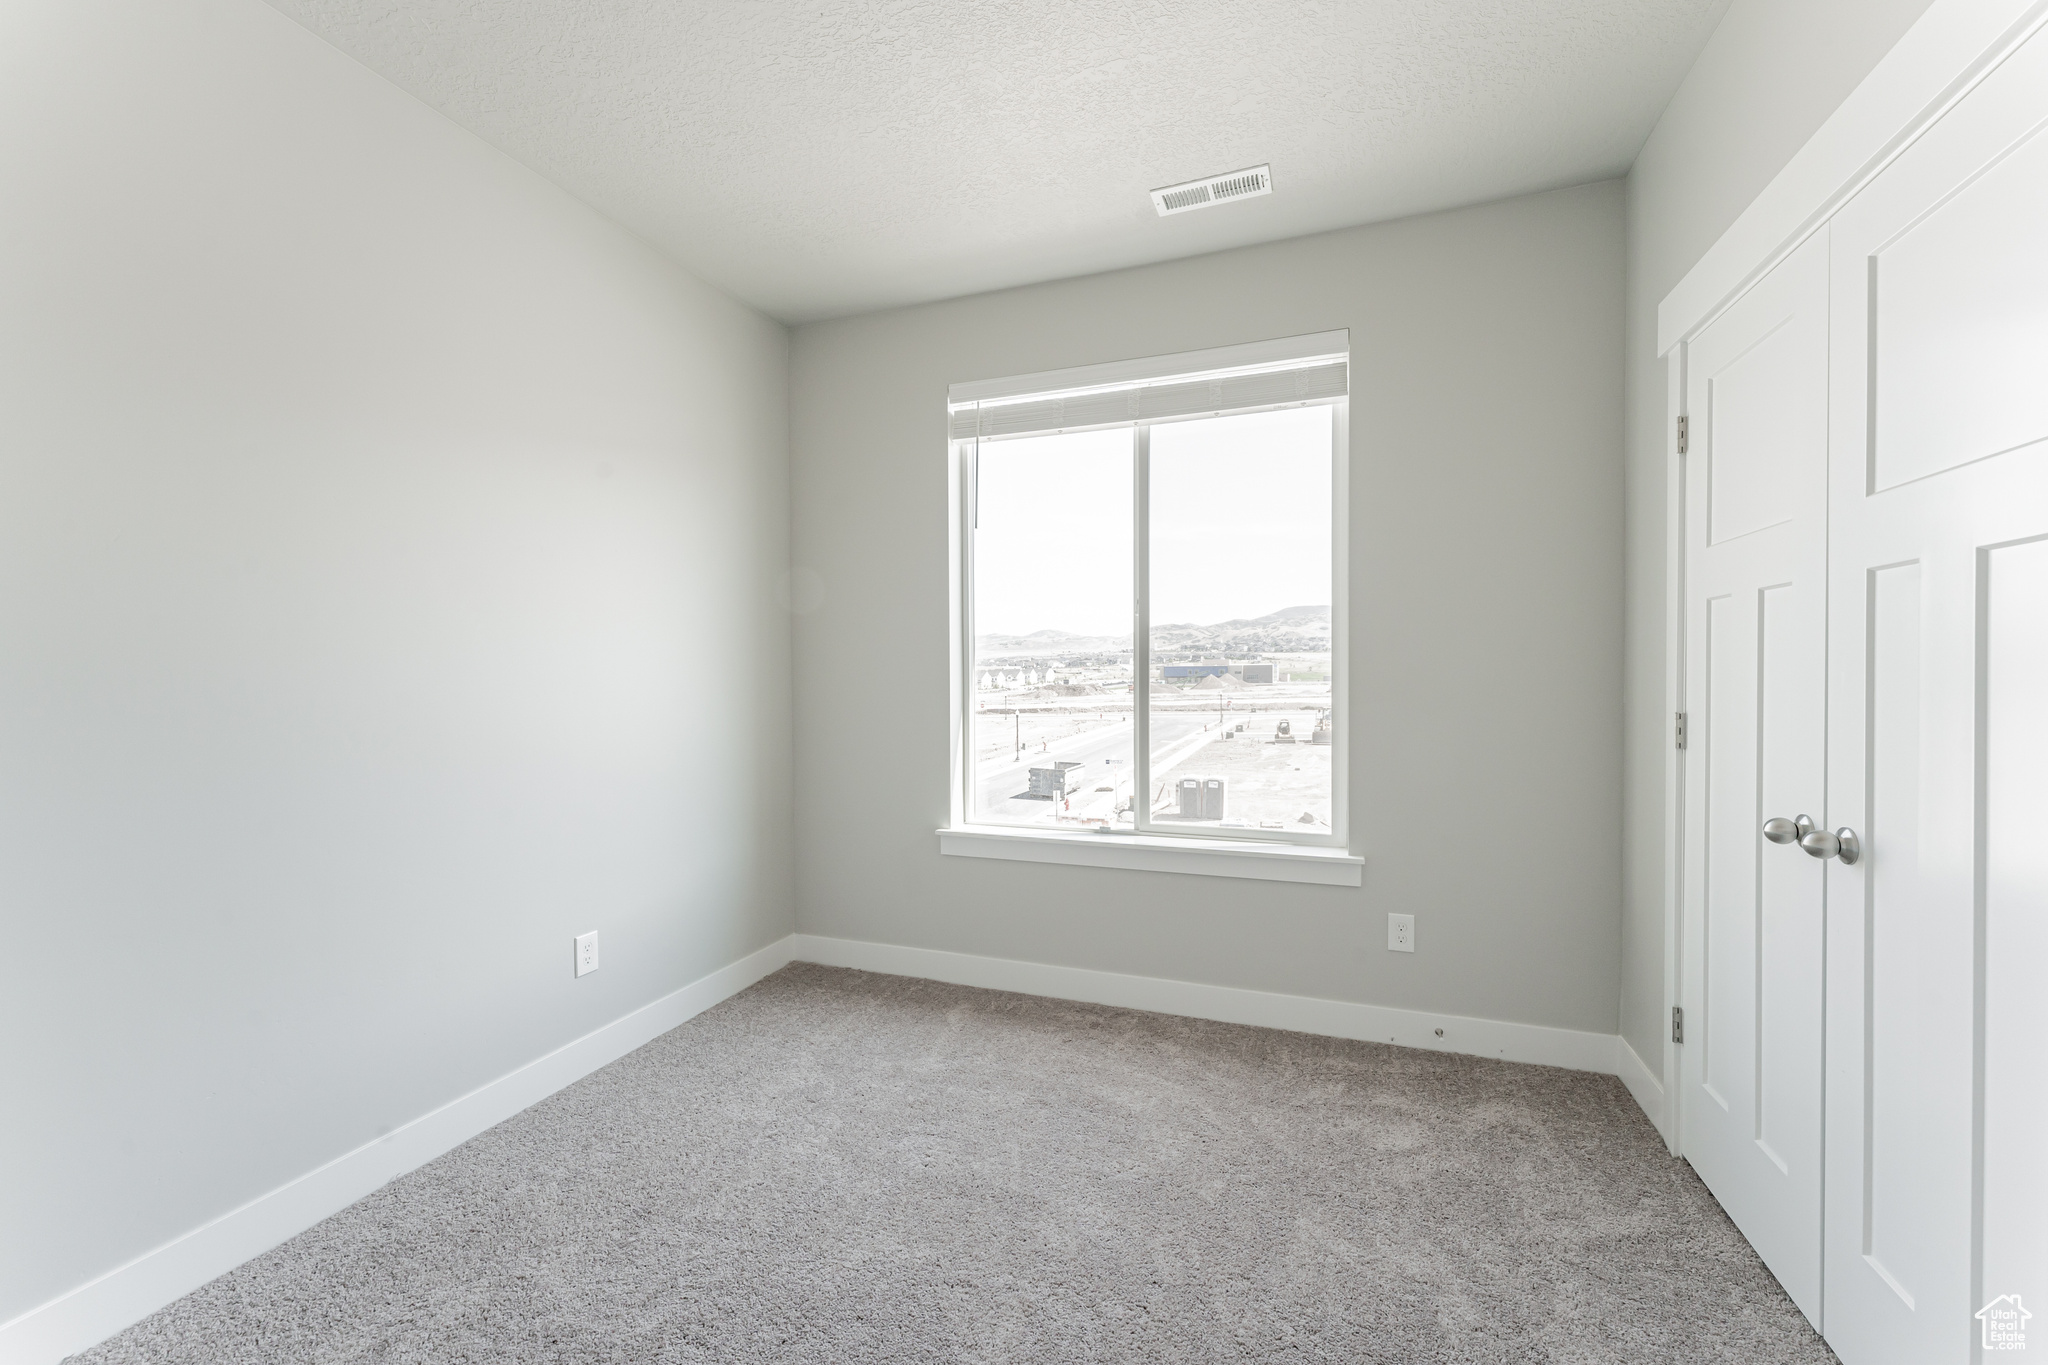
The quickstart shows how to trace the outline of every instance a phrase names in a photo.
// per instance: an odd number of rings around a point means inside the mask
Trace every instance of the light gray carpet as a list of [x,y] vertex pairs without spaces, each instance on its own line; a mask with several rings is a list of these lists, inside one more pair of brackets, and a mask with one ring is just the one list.
[[382,1190],[76,1359],[95,1362],[1248,1361],[1321,1362],[1827,1362],[1831,1357],[1685,1164],[1673,1160],[1614,1078],[795,965]]

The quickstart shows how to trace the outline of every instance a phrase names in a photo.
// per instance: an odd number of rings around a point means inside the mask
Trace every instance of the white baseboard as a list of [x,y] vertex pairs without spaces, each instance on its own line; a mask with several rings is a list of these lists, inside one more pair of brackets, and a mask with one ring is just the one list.
[[1612,1035],[802,934],[775,942],[223,1215],[0,1326],[0,1365],[54,1365],[328,1217],[384,1185],[739,992],[793,960],[1193,1017],[1617,1075],[1662,1132],[1664,1091],[1624,1040]]
[[799,934],[792,937],[793,960],[1207,1019],[1610,1074],[1616,1074],[1618,1036],[1157,978],[835,938]]
[[792,960],[793,937],[786,937],[657,1000],[209,1222],[41,1306],[0,1325],[0,1361],[7,1365],[49,1365],[108,1337],[198,1287],[310,1227],[384,1185],[754,984]]
[[1669,1147],[1672,1141],[1666,1121],[1665,1089],[1625,1039],[1617,1035],[1615,1072]]

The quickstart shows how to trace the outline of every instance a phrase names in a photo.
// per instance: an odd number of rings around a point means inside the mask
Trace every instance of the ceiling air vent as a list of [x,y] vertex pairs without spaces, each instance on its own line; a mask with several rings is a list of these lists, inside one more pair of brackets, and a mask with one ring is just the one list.
[[1165,216],[1207,207],[1237,199],[1271,194],[1270,166],[1262,165],[1150,191],[1158,215]]

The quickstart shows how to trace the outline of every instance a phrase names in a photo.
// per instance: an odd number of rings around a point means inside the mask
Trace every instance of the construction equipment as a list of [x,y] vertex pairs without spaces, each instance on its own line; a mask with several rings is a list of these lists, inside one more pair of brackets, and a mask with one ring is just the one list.
[[1052,800],[1063,799],[1067,793],[1067,774],[1071,770],[1085,765],[1075,761],[1059,761],[1050,767],[1034,767],[1029,770],[1029,785],[1025,795],[1032,798]]

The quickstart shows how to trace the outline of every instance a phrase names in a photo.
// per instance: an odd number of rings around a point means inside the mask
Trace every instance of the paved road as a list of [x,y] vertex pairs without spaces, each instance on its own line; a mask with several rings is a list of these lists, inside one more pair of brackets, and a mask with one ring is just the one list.
[[[1047,750],[1025,754],[1020,761],[983,764],[975,781],[976,809],[983,817],[1035,822],[1046,818],[1051,802],[1013,799],[1028,788],[1030,768],[1049,766],[1056,761],[1078,761],[1085,766],[1069,777],[1069,789],[1079,788],[1067,814],[1108,814],[1115,801],[1112,794],[1094,792],[1097,786],[1115,785],[1116,776],[1123,776],[1127,788],[1131,767],[1132,721],[1113,722],[1050,744]],[[1171,745],[1201,731],[1203,725],[1214,722],[1214,713],[1158,712],[1151,719],[1155,746]],[[1122,758],[1122,763],[1105,763],[1105,759]]]

